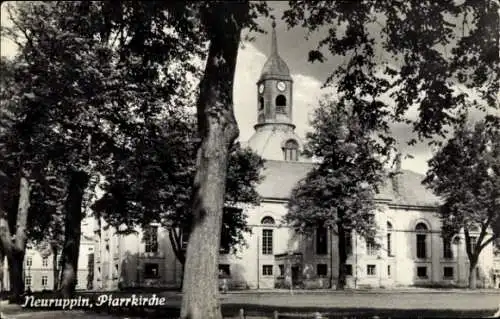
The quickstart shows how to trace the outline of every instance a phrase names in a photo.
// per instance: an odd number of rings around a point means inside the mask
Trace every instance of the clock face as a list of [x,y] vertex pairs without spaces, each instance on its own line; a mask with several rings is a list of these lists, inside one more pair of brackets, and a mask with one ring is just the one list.
[[258,90],[261,95],[264,91],[264,84],[260,84]]
[[281,81],[277,83],[277,86],[278,90],[283,91],[286,89],[286,83]]

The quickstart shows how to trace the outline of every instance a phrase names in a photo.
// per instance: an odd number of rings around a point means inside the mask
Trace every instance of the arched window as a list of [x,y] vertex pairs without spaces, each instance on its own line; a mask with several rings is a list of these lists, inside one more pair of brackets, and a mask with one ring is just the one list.
[[259,103],[258,110],[261,111],[264,109],[264,99],[263,97],[259,97]]
[[324,255],[327,254],[328,247],[327,238],[327,230],[328,229],[323,226],[321,226],[316,229],[316,254],[320,255]]
[[284,160],[287,161],[298,161],[298,143],[294,140],[288,140],[285,144],[283,150],[284,156]]
[[[272,255],[273,253],[273,229],[263,229],[262,232],[262,254],[265,255]],[[261,224],[266,225],[274,225],[275,223],[274,219],[270,216],[266,216],[261,220]]]
[[389,256],[393,256],[392,251],[392,235],[393,227],[391,223],[389,222],[387,222],[387,255]]
[[276,98],[275,102],[276,106],[276,112],[279,113],[286,113],[286,97],[283,95],[278,95]]
[[416,232],[417,232],[416,237],[416,248],[417,258],[422,259],[426,259],[427,257],[427,236],[428,228],[426,224],[422,223],[418,223],[415,228]]
[[261,224],[270,225],[274,225],[275,223],[274,219],[272,217],[268,216],[267,216],[263,218],[262,217]]

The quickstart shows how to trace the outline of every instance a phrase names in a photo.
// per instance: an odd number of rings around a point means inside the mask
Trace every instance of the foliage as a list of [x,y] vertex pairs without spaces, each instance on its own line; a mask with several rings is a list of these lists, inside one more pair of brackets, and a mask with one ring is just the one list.
[[[429,162],[430,169],[423,183],[441,197],[444,202],[440,208],[440,212],[443,225],[443,232],[445,236],[452,236],[462,229],[467,233],[472,232],[476,227],[480,228],[476,251],[470,252],[474,260],[484,247],[500,236],[500,121],[498,117],[488,116],[470,129],[465,123],[447,143],[444,147],[439,150]],[[492,236],[488,238],[485,237],[487,233]]]
[[[155,138],[146,138],[131,148],[135,151],[124,158],[114,161],[100,170],[105,180],[101,187],[105,193],[92,207],[96,211],[110,224],[127,232],[136,226],[145,227],[152,222],[159,222],[166,226],[189,228],[192,219],[190,204],[194,176],[196,167],[195,158],[196,147],[192,122],[182,123],[182,119],[170,117],[167,122],[176,122],[177,127],[164,128]],[[226,207],[238,207],[242,205],[257,205],[260,200],[255,188],[257,183],[261,180],[260,171],[263,166],[263,160],[249,149],[243,149],[236,143],[229,159],[226,194]],[[229,232],[229,245],[234,249],[244,243],[243,233],[250,230],[246,225],[246,215],[243,210],[231,210],[232,213],[224,213],[224,226]]]
[[353,229],[359,234],[368,238],[374,238],[375,232],[373,221],[370,217],[373,213],[375,208],[373,198],[379,187],[384,180],[383,167],[380,157],[390,153],[377,153],[378,145],[370,136],[369,132],[360,125],[360,121],[350,109],[327,98],[321,102],[319,107],[315,111],[311,124],[314,129],[313,133],[308,133],[305,148],[306,153],[321,158],[321,162],[293,189],[288,205],[289,211],[285,218],[295,228],[301,231],[308,231],[310,227],[323,226],[334,227],[340,224],[347,229]]
[[[283,17],[290,27],[301,26],[311,33],[316,32],[320,38],[315,49],[309,51],[309,62],[323,62],[330,56],[345,56],[345,62],[332,71],[324,85],[336,87],[342,99],[352,101],[359,114],[365,113],[364,122],[377,123],[382,128],[392,121],[402,121],[411,125],[420,138],[444,136],[449,128],[458,125],[463,115],[472,107],[482,110],[489,108],[498,109],[497,93],[500,81],[498,46],[498,1],[481,0],[447,1],[418,0],[390,2],[365,0],[361,1],[339,1],[325,2],[291,1]],[[396,102],[393,109],[380,98],[386,93]],[[413,107],[419,110],[415,120],[407,116]],[[430,143],[438,143],[436,138]]]

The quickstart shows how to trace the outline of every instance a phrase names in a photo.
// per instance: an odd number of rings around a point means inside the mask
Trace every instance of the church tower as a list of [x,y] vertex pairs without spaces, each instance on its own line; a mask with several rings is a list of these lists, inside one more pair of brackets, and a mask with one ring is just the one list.
[[269,58],[264,65],[257,83],[257,123],[254,127],[255,131],[254,135],[249,139],[248,145],[257,153],[265,159],[269,160],[292,161],[299,161],[300,157],[301,142],[299,138],[295,133],[295,126],[292,121],[293,117],[293,81],[290,75],[290,71],[284,60],[280,57],[278,49],[278,43],[275,29],[276,25],[273,20],[272,28],[271,49]]
[[257,83],[258,93],[258,124],[269,123],[292,123],[292,95],[293,83],[288,66],[283,59],[279,56],[277,42],[277,38],[275,28],[275,22],[273,21],[272,39],[271,46],[271,53],[261,72],[261,76]]

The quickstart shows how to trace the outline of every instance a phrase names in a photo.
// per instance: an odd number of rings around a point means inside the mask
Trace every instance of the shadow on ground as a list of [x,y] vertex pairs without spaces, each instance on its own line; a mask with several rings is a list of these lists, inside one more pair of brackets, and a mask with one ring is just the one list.
[[[320,318],[408,318],[485,318],[491,316],[494,311],[490,310],[461,311],[453,310],[400,310],[386,309],[364,308],[305,308],[295,309],[292,307],[280,307],[246,304],[242,305],[233,304],[229,305],[222,305],[222,310],[224,318],[239,318],[240,309],[245,309],[245,318],[274,318],[274,312],[278,311],[280,319],[290,318],[315,318],[314,313],[318,312],[323,316]],[[124,316],[138,318],[178,318],[181,311],[177,308],[167,308],[141,309],[136,307],[128,309],[121,307],[119,308],[110,308],[106,309],[102,308],[96,311],[102,314],[104,313],[123,318]]]

